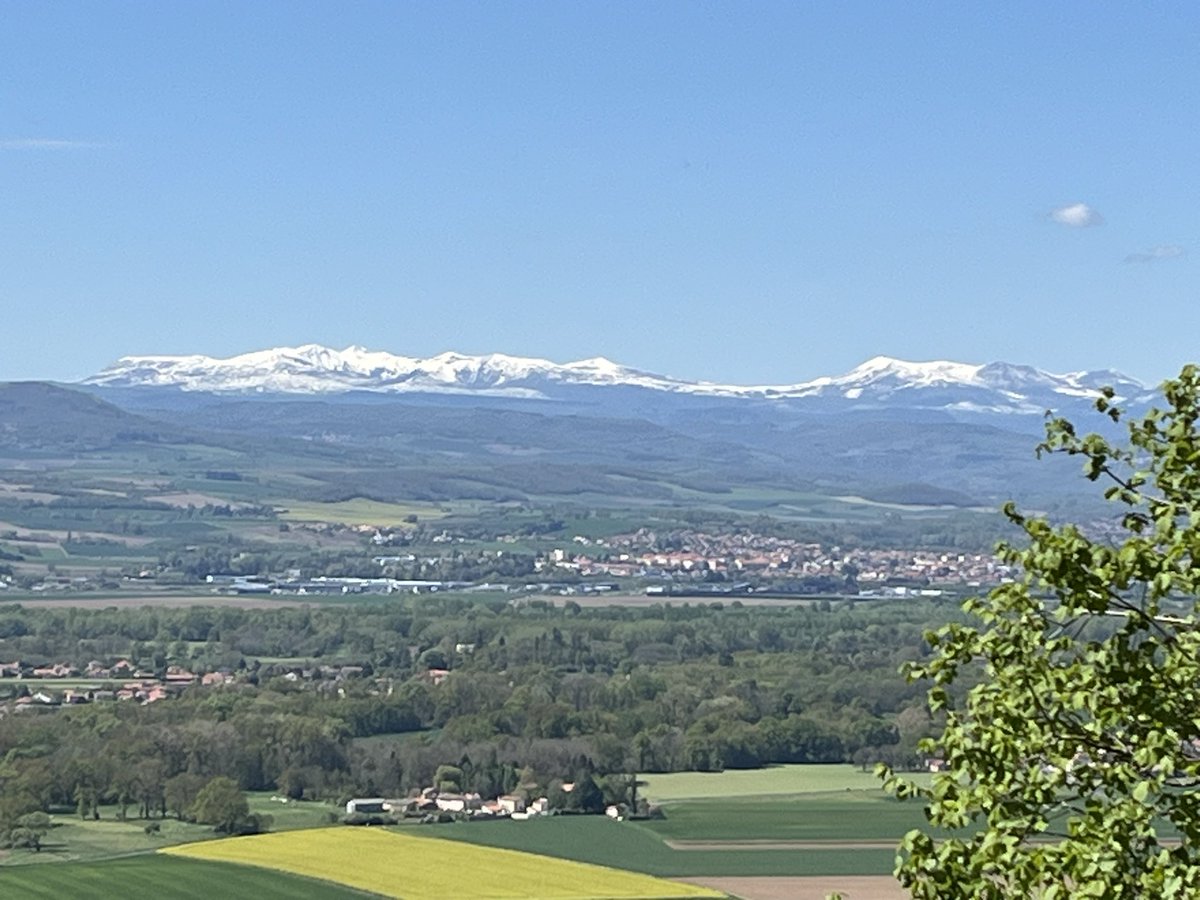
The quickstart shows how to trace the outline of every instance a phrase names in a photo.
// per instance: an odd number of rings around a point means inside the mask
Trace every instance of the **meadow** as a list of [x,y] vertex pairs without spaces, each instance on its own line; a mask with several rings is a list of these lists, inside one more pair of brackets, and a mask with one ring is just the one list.
[[[43,839],[41,852],[11,851],[6,855],[0,854],[0,868],[33,866],[51,868],[45,864],[73,862],[93,862],[137,854],[147,854],[172,845],[212,840],[218,837],[211,827],[170,818],[147,820],[132,818],[122,820],[117,818],[117,806],[102,805],[99,819],[82,819],[72,814],[55,814],[52,818],[53,826]],[[272,816],[272,831],[278,832],[321,827],[329,824],[331,814],[338,815],[341,809],[330,804],[315,802],[279,802],[268,792],[249,792],[246,797],[252,813]],[[147,833],[145,827],[151,823],[158,826],[158,832]]]
[[413,900],[473,900],[536,897],[546,900],[669,900],[673,898],[721,898],[721,892],[620,870],[505,850],[373,829],[340,827],[221,840],[166,849],[161,852],[172,857],[241,864],[322,879],[374,893]]

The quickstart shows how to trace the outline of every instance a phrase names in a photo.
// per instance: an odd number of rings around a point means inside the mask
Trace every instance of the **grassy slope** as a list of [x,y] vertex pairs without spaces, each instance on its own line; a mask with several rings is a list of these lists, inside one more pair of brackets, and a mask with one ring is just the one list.
[[130,858],[100,862],[0,869],[0,896],[33,900],[58,900],[65,897],[87,898],[91,900],[211,900],[216,897],[229,900],[360,900],[371,895],[343,886],[267,870],[151,854]]

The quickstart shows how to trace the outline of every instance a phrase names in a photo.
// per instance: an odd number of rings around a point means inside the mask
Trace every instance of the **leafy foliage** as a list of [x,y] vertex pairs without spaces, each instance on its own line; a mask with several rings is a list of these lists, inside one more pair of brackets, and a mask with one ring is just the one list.
[[[916,898],[1196,897],[1200,892],[1200,617],[1196,602],[1200,584],[1200,369],[1190,366],[1163,387],[1166,405],[1128,423],[1108,389],[1095,406],[1115,423],[1127,424],[1129,447],[1118,446],[1098,434],[1079,435],[1068,420],[1052,419],[1039,451],[1082,458],[1087,479],[1106,484],[1105,496],[1121,513],[1103,536],[1007,508],[1006,516],[1025,533],[1027,547],[1002,546],[1003,556],[1024,569],[1024,577],[968,604],[979,625],[950,625],[929,636],[935,656],[908,673],[931,682],[929,708],[946,719],[943,733],[925,748],[943,754],[946,768],[927,789],[891,776],[887,785],[899,795],[923,798],[931,825],[955,830],[955,837],[939,840],[916,830],[905,838],[895,873]],[[981,669],[983,678],[964,695],[957,687]]]
[[213,825],[218,832],[232,833],[239,829],[249,816],[248,803],[243,792],[236,782],[226,776],[218,776],[209,781],[199,792],[191,808],[192,816],[200,823]]
[[6,843],[13,848],[27,848],[36,852],[40,852],[42,837],[50,830],[51,824],[50,818],[45,812],[35,811],[20,817],[17,821],[16,826],[9,831]]

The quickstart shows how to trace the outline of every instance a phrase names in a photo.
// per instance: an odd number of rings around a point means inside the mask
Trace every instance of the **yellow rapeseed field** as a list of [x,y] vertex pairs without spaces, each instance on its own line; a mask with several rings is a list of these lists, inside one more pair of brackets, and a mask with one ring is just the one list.
[[724,894],[705,888],[625,871],[515,851],[477,846],[444,839],[411,836],[369,828],[334,827],[214,840],[166,848],[159,852],[212,861],[245,864],[289,872],[405,900],[505,900],[509,898],[538,898],[542,900],[666,900],[670,898],[721,898]]

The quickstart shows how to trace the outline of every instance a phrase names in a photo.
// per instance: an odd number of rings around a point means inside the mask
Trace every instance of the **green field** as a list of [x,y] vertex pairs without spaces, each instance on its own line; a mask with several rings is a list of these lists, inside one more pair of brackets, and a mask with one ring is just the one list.
[[679,801],[664,806],[665,818],[638,823],[665,839],[679,841],[795,841],[812,842],[899,841],[908,830],[926,826],[922,804],[915,802],[900,802],[878,791],[849,791],[835,793],[786,796],[741,797]]
[[895,856],[893,847],[829,847],[817,849],[758,849],[747,847],[689,850],[672,848],[648,822],[619,822],[603,817],[590,816],[578,817],[560,816],[519,822],[461,823],[432,827],[432,833],[439,837],[628,869],[661,876],[836,875],[890,874]]
[[404,524],[407,517],[416,516],[420,522],[445,517],[445,512],[436,505],[416,502],[386,503],[363,498],[356,498],[351,500],[336,502],[281,500],[273,502],[279,509],[279,518],[288,521],[337,522],[352,525],[364,524],[382,527],[398,526]]
[[86,898],[90,900],[211,900],[216,897],[232,900],[352,900],[373,896],[344,886],[264,869],[149,854],[131,858],[89,863],[68,863],[62,865],[0,869],[0,897],[28,900],[60,900],[64,898]]
[[330,816],[339,817],[344,811],[343,807],[330,803],[311,801],[289,801],[285,803],[280,800],[272,800],[273,794],[265,792],[247,792],[246,796],[252,813],[272,816],[271,831],[280,831],[322,827],[330,825]]
[[[653,802],[660,803],[683,799],[716,798],[751,795],[808,793],[850,790],[879,791],[882,782],[871,772],[848,764],[795,764],[748,770],[728,770],[721,772],[682,772],[641,776],[645,783],[640,793]],[[916,780],[928,779],[927,774],[911,776]]]
[[884,794],[876,776],[849,765],[788,765],[764,769],[703,773],[688,772],[646,776],[642,794],[662,806],[665,818],[622,822],[596,817],[559,817],[518,822],[456,824],[437,828],[438,836],[627,868],[659,875],[835,875],[890,874],[894,863],[894,849],[907,830],[926,826],[923,810],[919,803],[902,803]]

